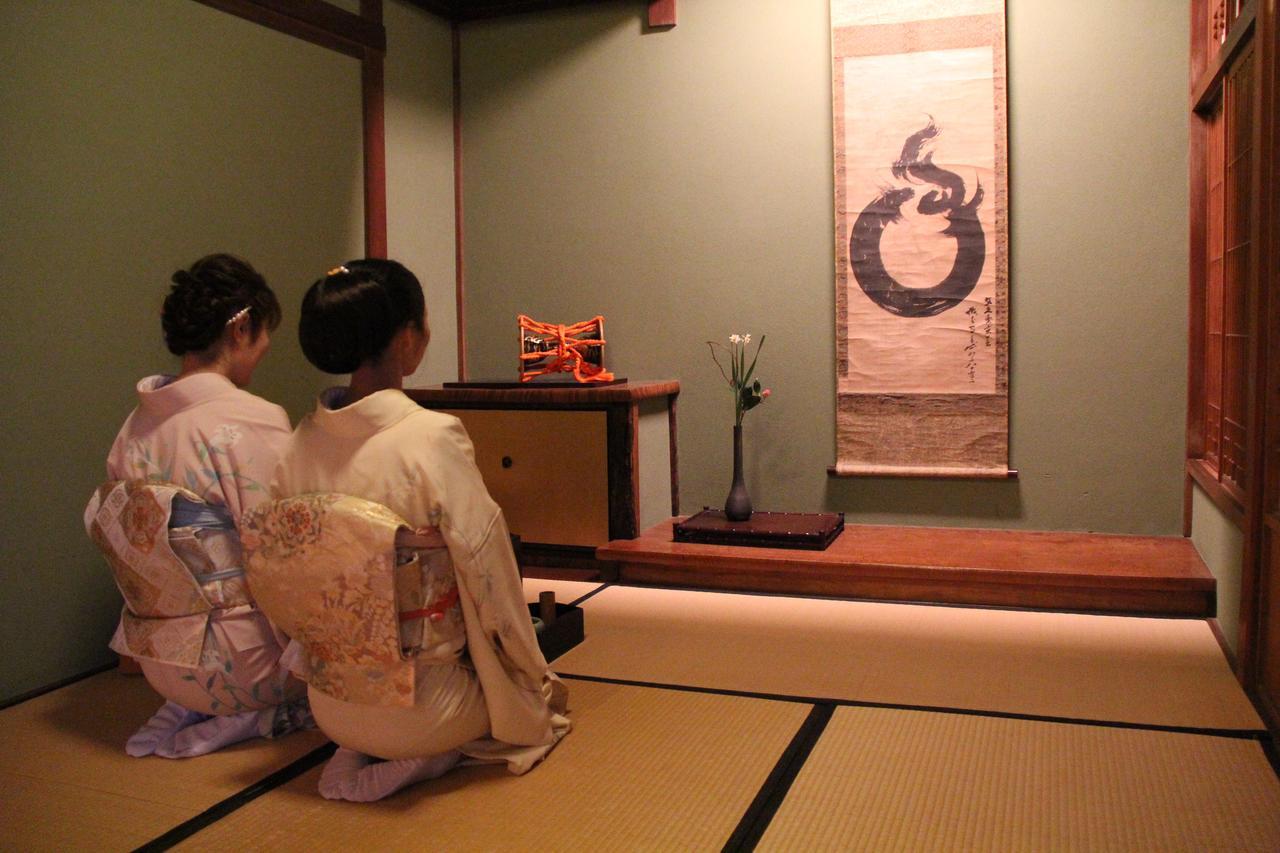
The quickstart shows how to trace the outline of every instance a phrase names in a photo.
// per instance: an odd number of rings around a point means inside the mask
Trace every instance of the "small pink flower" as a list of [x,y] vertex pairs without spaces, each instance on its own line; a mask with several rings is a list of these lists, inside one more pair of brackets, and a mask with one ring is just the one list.
[[768,398],[772,394],[771,389],[764,389],[761,394],[761,398],[764,399]]

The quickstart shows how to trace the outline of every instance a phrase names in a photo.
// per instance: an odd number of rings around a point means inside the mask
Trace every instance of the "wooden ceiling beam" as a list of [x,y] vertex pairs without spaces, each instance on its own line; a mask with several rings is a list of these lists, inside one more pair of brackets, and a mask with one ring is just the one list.
[[673,27],[677,25],[676,10],[676,0],[650,0],[648,8],[648,26],[652,28],[663,27]]
[[[526,13],[540,12],[580,5],[588,5],[601,0],[409,0],[412,4],[447,20],[456,23]],[[676,26],[675,0],[645,0],[648,4],[648,26],[652,28]]]
[[196,0],[205,5],[362,60],[366,50],[385,52],[386,46],[385,28],[380,24],[351,13],[322,0]]

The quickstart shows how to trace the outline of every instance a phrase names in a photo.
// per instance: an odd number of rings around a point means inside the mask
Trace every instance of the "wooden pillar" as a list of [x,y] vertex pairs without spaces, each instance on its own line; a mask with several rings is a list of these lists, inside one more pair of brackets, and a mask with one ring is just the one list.
[[[363,141],[365,249],[366,256],[386,258],[388,250],[387,239],[386,173],[384,95],[384,51],[365,46],[361,60]],[[361,16],[367,23],[382,27],[382,0],[360,0]]]

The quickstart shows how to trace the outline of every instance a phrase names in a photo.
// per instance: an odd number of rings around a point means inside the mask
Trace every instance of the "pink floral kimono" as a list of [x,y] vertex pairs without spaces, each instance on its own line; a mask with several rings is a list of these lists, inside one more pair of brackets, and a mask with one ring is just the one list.
[[[346,748],[387,759],[411,758],[455,748],[474,759],[506,761],[511,772],[525,773],[569,731],[565,687],[549,668],[536,642],[502,511],[489,495],[476,466],[471,442],[457,417],[423,409],[399,390],[382,390],[341,409],[330,408],[342,399],[345,389],[327,391],[314,412],[303,418],[277,470],[271,491],[278,499],[313,493],[341,493],[381,504],[412,527],[438,527],[448,549],[438,555],[443,564],[424,568],[432,583],[455,585],[462,631],[444,630],[417,653],[411,695],[386,701],[358,694],[351,680],[339,691],[313,680],[309,694],[317,724],[331,738]],[[453,578],[440,578],[441,568]]]
[[[151,376],[138,383],[139,404],[116,437],[107,462],[108,478],[119,481],[147,480],[173,484],[216,507],[224,507],[238,528],[242,513],[268,498],[267,483],[291,432],[285,410],[234,386],[230,380],[216,373],[199,373],[177,380],[170,376]],[[176,620],[163,632],[145,634],[123,618],[110,646],[119,653],[137,658],[150,684],[167,699],[201,714],[225,714],[264,708],[284,702],[288,671],[279,663],[285,640],[245,595],[239,595],[204,619]],[[174,574],[173,584],[192,583]],[[187,594],[185,589],[163,590],[174,595]],[[192,649],[200,653],[192,661]]]

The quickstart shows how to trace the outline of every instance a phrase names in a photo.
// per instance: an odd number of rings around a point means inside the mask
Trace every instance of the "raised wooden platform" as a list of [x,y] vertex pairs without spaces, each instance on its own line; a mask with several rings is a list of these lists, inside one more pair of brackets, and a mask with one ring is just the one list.
[[672,542],[673,518],[646,530],[638,539],[613,541],[597,549],[597,559],[616,562],[621,581],[749,591],[796,593],[873,599],[1196,617],[1215,615],[1215,581],[1189,539],[1095,534],[849,525],[827,550],[818,552]]

